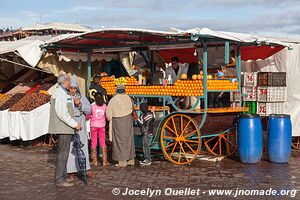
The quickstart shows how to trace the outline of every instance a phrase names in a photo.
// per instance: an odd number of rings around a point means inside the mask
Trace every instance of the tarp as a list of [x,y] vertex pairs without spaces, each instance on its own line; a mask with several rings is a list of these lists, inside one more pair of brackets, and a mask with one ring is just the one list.
[[178,33],[183,35],[190,34],[196,37],[195,39],[203,37],[204,38],[216,38],[233,41],[243,43],[251,43],[264,44],[268,45],[271,44],[275,44],[283,46],[289,46],[290,44],[275,39],[251,34],[238,33],[232,32],[216,31],[206,28],[194,28],[196,29],[191,29],[184,31],[182,31],[178,30]]
[[0,42],[0,55],[4,54],[13,53],[17,54],[18,55],[24,59],[30,66],[35,67],[39,61],[43,53],[42,49],[39,47],[47,40],[51,38],[51,36],[41,36],[39,37],[35,36],[33,37],[29,37],[21,40],[13,41],[4,41]]
[[[286,47],[280,46],[242,46],[241,49],[241,59],[245,61],[250,60],[266,59],[276,53],[285,48]],[[197,62],[197,56],[195,56],[195,48],[186,48],[182,49],[178,49],[160,50],[158,51],[160,56],[163,57],[166,62],[170,63],[173,56],[177,56],[180,60],[180,62],[185,62],[189,63],[193,62]],[[210,61],[213,58],[212,51],[218,51],[218,55],[224,55],[224,48],[219,46],[216,50],[216,48],[208,48],[208,53]],[[202,49],[201,52],[202,54]]]
[[53,30],[66,31],[83,32],[90,31],[92,30],[88,28],[80,25],[78,24],[71,24],[56,22],[52,23],[40,24],[36,24],[30,27],[26,27],[21,30],[26,31],[30,31],[49,30]]
[[264,59],[268,58],[276,53],[280,51],[285,48],[282,46],[245,46],[241,47],[241,59],[246,61],[247,60],[253,60]]
[[166,50],[162,50],[158,51],[160,56],[164,58],[165,62],[170,63],[173,56],[174,58],[174,56],[178,57],[181,63],[186,63],[197,62],[197,56],[195,56],[195,48],[189,48],[187,49],[178,49]]

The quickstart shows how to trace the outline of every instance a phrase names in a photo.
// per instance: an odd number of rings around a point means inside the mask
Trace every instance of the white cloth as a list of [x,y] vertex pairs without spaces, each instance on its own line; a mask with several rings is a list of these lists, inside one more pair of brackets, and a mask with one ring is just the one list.
[[15,111],[17,112],[8,112],[8,123],[9,133],[9,137],[11,141],[13,140],[17,140],[21,139],[20,136],[20,111]]
[[48,133],[49,128],[50,108],[50,103],[47,103],[29,112],[20,112],[19,122],[20,132],[20,137],[23,141],[32,140],[37,138]]
[[2,139],[8,137],[9,137],[9,132],[8,117],[8,109],[6,110],[0,111],[0,139]]

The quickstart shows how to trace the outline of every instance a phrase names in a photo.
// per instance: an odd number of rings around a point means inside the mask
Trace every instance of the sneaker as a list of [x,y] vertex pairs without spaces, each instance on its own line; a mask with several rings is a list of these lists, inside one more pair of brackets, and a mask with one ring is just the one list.
[[145,159],[145,160],[138,162],[141,164],[139,165],[147,166],[151,165],[151,161]]

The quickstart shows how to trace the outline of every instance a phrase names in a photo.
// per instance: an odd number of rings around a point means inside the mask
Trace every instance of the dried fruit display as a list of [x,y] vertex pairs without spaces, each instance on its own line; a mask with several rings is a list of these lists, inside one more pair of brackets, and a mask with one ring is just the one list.
[[1,106],[6,102],[12,97],[12,95],[2,94],[0,94],[0,106]]
[[38,93],[30,93],[32,94],[28,94],[10,108],[9,111],[31,111],[38,107],[50,102],[50,100],[51,96],[46,94]]
[[11,98],[2,105],[0,106],[0,110],[5,110],[10,108],[15,104],[21,99],[25,96],[25,93],[20,93],[13,95]]

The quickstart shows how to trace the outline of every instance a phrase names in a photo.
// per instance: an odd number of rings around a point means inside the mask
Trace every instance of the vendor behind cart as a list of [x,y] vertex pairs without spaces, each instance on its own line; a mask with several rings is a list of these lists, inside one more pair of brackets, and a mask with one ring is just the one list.
[[106,89],[102,87],[100,83],[101,77],[101,76],[97,74],[93,77],[93,81],[90,87],[89,88],[89,100],[92,104],[94,101],[94,96],[97,92],[101,93],[104,97],[105,103],[107,103],[107,93]]
[[[188,72],[189,65],[186,63],[179,63],[179,58],[175,56],[173,58],[172,56],[171,62],[170,64],[166,64],[165,76],[168,80],[169,84],[173,84],[174,83],[179,79],[181,78],[182,74],[187,74]],[[174,97],[175,102],[176,106],[182,107],[178,104],[185,98],[181,97]],[[170,102],[166,102],[168,106],[169,104],[170,106]],[[175,109],[171,107],[171,111],[173,109]]]
[[[237,77],[236,64],[235,52],[233,49],[231,52],[230,62],[224,66],[222,70],[225,78],[230,78]],[[222,93],[218,94],[215,100],[216,107],[230,107],[230,93],[228,92],[220,92]]]
[[226,64],[223,68],[224,76],[227,77],[235,77],[237,76],[236,67],[236,63],[235,52],[233,49],[231,52],[231,55],[229,64]]
[[166,67],[165,74],[166,72],[166,77],[167,79],[170,75],[172,80],[173,84],[176,80],[180,79],[182,74],[187,74],[189,65],[186,63],[182,63],[184,64],[179,63],[179,58],[175,56],[176,57],[172,57],[171,62],[167,68]]

